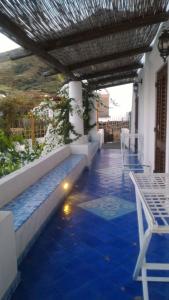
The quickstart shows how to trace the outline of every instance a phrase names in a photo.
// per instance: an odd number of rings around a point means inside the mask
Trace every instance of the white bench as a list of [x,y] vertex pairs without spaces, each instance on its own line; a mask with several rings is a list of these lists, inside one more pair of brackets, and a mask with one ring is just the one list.
[[[18,283],[19,277],[17,270],[17,261],[19,263],[37,237],[42,228],[47,223],[48,219],[55,211],[60,203],[70,191],[74,183],[80,176],[85,167],[89,167],[92,159],[99,147],[99,142],[93,142],[82,145],[65,145],[52,152],[45,157],[41,158],[6,176],[0,180],[0,235],[1,239],[0,258],[0,279],[2,276],[5,280],[0,280],[0,298],[7,300]],[[11,248],[6,251],[7,244],[11,244]],[[65,189],[65,183],[68,183],[68,189]],[[8,234],[8,239],[5,238]]]
[[[34,238],[36,234],[44,223],[60,202],[61,199],[66,195],[85,167],[86,165],[86,159],[84,155],[75,155],[71,154],[71,155],[41,178],[15,198],[7,204],[0,209],[6,211],[11,211],[13,215],[14,221],[14,226],[16,241],[16,246],[17,258],[21,258],[29,243]],[[63,185],[65,181],[69,183],[69,187],[68,191],[64,191]]]

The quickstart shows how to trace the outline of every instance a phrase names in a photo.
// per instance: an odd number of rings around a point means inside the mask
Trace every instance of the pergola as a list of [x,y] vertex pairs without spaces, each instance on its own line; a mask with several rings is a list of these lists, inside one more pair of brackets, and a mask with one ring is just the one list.
[[64,73],[69,81],[78,81],[86,79],[92,89],[98,89],[133,82],[137,76],[137,70],[143,67],[141,60],[144,53],[151,51],[151,44],[158,30],[160,23],[168,20],[169,16],[168,8],[169,0],[103,0],[6,0],[0,2],[0,21],[1,31],[21,45],[25,49],[22,49],[12,58],[15,59],[35,54],[47,62],[50,66],[51,70],[48,74]]
[[[108,223],[113,224],[115,218],[124,216],[114,206],[121,206],[123,211],[129,204],[129,200],[119,198],[126,194],[128,199],[130,190],[129,182],[120,168],[120,157],[115,153],[112,160],[111,155],[102,155],[101,164],[94,163],[94,171],[85,174],[84,178],[79,177],[85,167],[89,167],[92,159],[104,142],[104,130],[97,131],[96,124],[96,100],[93,96],[92,108],[87,110],[91,128],[87,136],[84,131],[82,81],[87,79],[89,92],[100,89],[134,82],[138,75],[138,70],[143,67],[142,59],[144,54],[152,50],[152,45],[161,23],[169,20],[169,0],[0,0],[0,31],[22,46],[11,59],[17,59],[32,55],[36,55],[45,61],[50,67],[48,75],[63,73],[65,77],[65,82],[69,82],[69,99],[72,103],[69,119],[74,131],[69,130],[70,137],[76,137],[76,141],[60,148],[34,163],[14,173],[1,183],[1,203],[0,228],[1,236],[0,267],[0,298],[8,299],[18,283],[17,270],[17,259],[20,260],[25,254],[43,226],[58,206],[60,202],[68,193],[75,181],[80,178],[79,188],[74,189],[80,200],[77,204],[82,203],[97,197],[94,201],[105,201],[104,197],[117,195],[116,200],[105,205],[106,209],[113,210],[113,217],[107,219],[99,214],[87,224],[92,226],[97,218],[98,232],[104,222],[108,233],[113,229],[107,227]],[[145,245],[142,240],[144,226],[140,209],[140,229],[142,251],[139,257],[135,276],[141,265],[145,300],[149,298],[146,290],[147,278],[146,270],[168,270],[169,264],[162,264],[146,263],[144,257],[151,234],[157,231],[158,222],[152,218],[151,211],[148,206],[149,202],[157,218],[157,211],[168,226],[159,232],[166,233],[169,227],[168,220],[168,202],[167,207],[167,221],[162,214],[166,212],[162,206],[163,212],[158,207],[158,188],[155,192],[150,189],[150,197],[148,193],[148,187],[145,191],[148,200],[137,201],[137,207],[141,206],[142,201],[145,213],[150,219],[149,223],[151,232],[145,231]],[[53,277],[54,272],[59,265],[57,259],[53,270],[51,266],[54,260],[49,263],[49,270],[52,274],[52,281],[45,290],[45,295],[55,296],[56,288],[56,277],[58,276],[57,286],[62,285],[64,290],[71,285],[71,281],[64,285],[65,279],[73,273],[67,273],[60,282],[60,273]],[[118,252],[116,246],[114,258],[127,253],[126,260],[134,253],[131,249],[133,238],[126,243],[126,238],[118,246],[126,249],[122,252]],[[69,289],[68,297],[75,294],[82,295],[83,286],[88,285],[88,281],[80,281],[76,287],[73,280],[73,290]],[[116,296],[134,297],[134,292],[122,291],[121,286],[117,289],[118,280],[114,285]],[[118,232],[122,232],[131,215],[122,221],[116,221],[114,229],[118,228]],[[39,277],[37,285],[40,290],[47,277],[49,284],[50,276]],[[103,270],[102,265],[105,254],[98,249],[99,258],[98,265]],[[25,296],[31,282],[26,274],[27,285],[20,288]],[[146,118],[151,110],[150,105],[143,122],[146,124],[142,127],[143,133],[147,128]],[[109,287],[109,283],[113,284],[113,280],[106,276],[107,285],[103,282],[102,288]],[[87,189],[81,188],[85,177],[90,184]],[[159,191],[160,199],[164,202],[166,196],[160,187]],[[132,223],[127,224],[126,233],[128,238],[128,230],[134,226],[132,215],[131,217]],[[71,257],[74,250],[74,244],[71,239],[72,247],[67,249]],[[162,180],[158,180],[158,187],[161,181],[163,188],[168,189],[165,185],[166,179]],[[125,214],[134,213],[134,203],[130,203],[133,207],[133,211],[127,208]],[[101,246],[101,251],[104,249],[105,239],[99,239]],[[136,187],[138,195],[143,197],[144,190],[140,190]],[[104,166],[112,171],[107,173],[101,171]],[[103,277],[93,279],[99,285]],[[37,290],[28,294],[34,298],[37,294]],[[74,279],[81,276],[81,271],[78,270]],[[56,298],[63,296],[59,289]],[[37,277],[41,272],[48,269],[40,268]],[[137,159],[138,155],[134,153],[134,164]],[[62,225],[65,230],[65,221],[70,225],[66,218]],[[108,249],[118,239],[117,235]],[[111,263],[113,271],[118,266]],[[78,247],[74,257],[78,256],[79,250]],[[67,261],[62,270],[67,270]],[[83,251],[80,259],[85,260]],[[131,262],[124,267],[131,268]],[[34,259],[38,257],[38,251],[35,250],[36,254]],[[122,271],[116,276],[123,275],[123,267]],[[63,244],[59,242],[59,251]],[[158,281],[160,277],[156,277],[153,281]],[[93,288],[93,281],[91,281],[91,292]],[[64,191],[65,183],[69,186]],[[102,290],[97,295],[103,296]],[[69,240],[64,238],[67,246]],[[85,244],[83,239],[80,248]],[[148,108],[144,103],[144,111]],[[79,198],[81,190],[83,198]],[[91,272],[91,280],[95,273]],[[105,220],[100,224],[101,217]],[[53,252],[57,250],[54,244]],[[130,285],[130,290],[136,287]],[[82,192],[86,193],[85,200]],[[146,135],[147,142],[150,135]],[[157,251],[157,258],[161,252]],[[83,154],[76,156],[71,154]],[[123,200],[127,204],[122,205]],[[17,231],[13,226],[17,225]],[[64,255],[65,249],[60,255]],[[166,282],[169,278],[163,278]],[[150,182],[149,186],[155,184]],[[146,181],[142,181],[144,186]],[[109,189],[113,183],[113,188]],[[104,207],[102,203],[98,205]],[[150,277],[150,281],[155,277]]]

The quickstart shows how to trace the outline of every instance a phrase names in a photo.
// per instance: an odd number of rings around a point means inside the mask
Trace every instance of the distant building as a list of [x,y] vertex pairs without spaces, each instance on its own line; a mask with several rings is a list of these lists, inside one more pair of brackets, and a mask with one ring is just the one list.
[[101,99],[101,103],[98,106],[98,117],[100,121],[105,121],[109,120],[110,116],[109,115],[109,102],[110,96],[107,90],[105,89],[103,89],[102,92],[99,92],[99,95]]

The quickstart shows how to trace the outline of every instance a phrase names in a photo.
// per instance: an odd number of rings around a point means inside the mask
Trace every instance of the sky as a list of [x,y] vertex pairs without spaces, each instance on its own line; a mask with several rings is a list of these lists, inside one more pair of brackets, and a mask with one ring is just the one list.
[[20,46],[8,38],[4,35],[0,33],[0,53],[12,50],[13,49],[15,49],[19,47]]
[[127,112],[129,112],[131,111],[132,101],[133,85],[131,84],[125,84],[127,85],[123,85],[110,88],[107,89],[110,95],[110,98],[118,104],[117,106],[114,106],[110,104],[110,107],[109,112],[110,116],[116,119],[116,118],[125,117]]
[[[106,90],[109,92],[110,96],[118,105],[118,106],[111,108],[110,109],[110,116],[122,116],[124,115],[131,110],[132,98],[132,84],[128,84],[126,85],[109,88]],[[18,48],[20,46],[19,45],[15,43],[4,35],[0,33],[0,53],[14,49]]]

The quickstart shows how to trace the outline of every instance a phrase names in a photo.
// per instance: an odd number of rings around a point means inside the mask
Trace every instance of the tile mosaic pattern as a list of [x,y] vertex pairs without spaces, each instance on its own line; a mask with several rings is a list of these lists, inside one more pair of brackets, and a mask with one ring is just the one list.
[[78,206],[88,211],[89,212],[93,213],[107,220],[110,220],[134,211],[136,208],[135,209],[135,204],[120,198],[116,197],[107,196],[105,197],[104,197],[96,199],[86,202],[79,204]]
[[14,227],[16,232],[19,228],[33,213],[49,196],[56,188],[61,182],[71,171],[80,161],[85,155],[71,155],[65,160],[55,168],[46,175],[44,176],[33,185],[17,197],[11,202],[3,207],[2,210],[7,210],[12,211],[14,218]]
[[[78,204],[87,202],[98,198],[107,197],[118,197],[134,204],[135,200],[134,189],[126,171],[124,174],[120,166],[121,162],[121,156],[119,150],[103,149],[96,156],[90,169],[85,171],[76,184],[71,194],[65,201],[58,211],[47,225],[34,245],[24,260],[19,267],[22,281],[20,285],[13,296],[12,300],[127,300],[134,300],[142,298],[142,294],[141,283],[133,281],[132,276],[139,250],[138,241],[138,232],[136,211],[112,219],[108,221],[79,207]],[[159,236],[152,240],[152,242],[149,253],[151,260],[160,262],[165,259],[169,259],[169,241],[166,237]],[[169,284],[163,283],[150,283],[149,287],[150,291],[150,300],[169,300]],[[109,174],[97,172],[111,167],[114,171]]]

